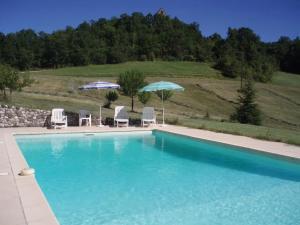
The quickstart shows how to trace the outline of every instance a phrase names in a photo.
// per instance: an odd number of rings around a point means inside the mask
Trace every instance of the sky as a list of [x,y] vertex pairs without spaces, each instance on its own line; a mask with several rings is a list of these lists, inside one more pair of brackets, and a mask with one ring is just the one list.
[[260,36],[262,40],[268,42],[277,40],[281,36],[287,36],[293,39],[300,35],[300,0],[194,0],[107,0],[108,1],[97,0],[0,0],[0,31],[6,34],[10,32],[14,32],[24,29],[30,28],[38,32],[43,31],[49,33],[56,30],[63,29],[69,25],[75,27],[84,21],[96,20],[100,18],[110,18],[114,16],[118,16],[124,13],[141,12],[145,14],[150,13],[154,14],[159,8],[163,8],[171,17],[177,17],[187,23],[197,22],[203,35],[208,36],[214,33],[218,33],[225,38],[229,26],[230,28],[249,27]]

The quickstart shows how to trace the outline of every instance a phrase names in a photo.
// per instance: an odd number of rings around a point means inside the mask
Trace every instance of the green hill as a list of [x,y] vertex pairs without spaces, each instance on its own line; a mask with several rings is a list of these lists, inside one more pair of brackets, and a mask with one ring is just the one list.
[[67,67],[56,69],[41,70],[31,73],[33,74],[44,75],[67,76],[94,77],[112,77],[117,76],[121,73],[127,70],[132,69],[141,71],[147,76],[164,76],[168,77],[177,76],[193,76],[216,77],[221,77],[220,72],[210,67],[210,65],[206,63],[190,62],[181,62],[183,61],[176,62],[160,61],[150,62],[152,61],[139,62],[133,61],[135,62],[129,62],[117,64],[91,65],[87,66],[73,67]]
[[[281,72],[275,73],[272,83],[256,83],[255,87],[257,91],[257,102],[263,114],[263,126],[242,125],[228,122],[230,114],[234,111],[237,99],[237,90],[239,86],[239,80],[223,78],[217,70],[211,68],[208,64],[192,62],[130,62],[113,65],[94,65],[83,67],[71,67],[53,70],[44,70],[31,72],[31,76],[37,81],[32,86],[25,89],[21,92],[13,94],[13,100],[8,104],[35,108],[50,109],[56,107],[61,107],[75,112],[82,108],[90,110],[97,116],[99,104],[104,102],[105,91],[93,91],[83,92],[78,90],[79,86],[88,82],[99,80],[111,81],[115,82],[118,74],[130,69],[137,69],[146,74],[148,82],[164,80],[175,82],[185,87],[185,92],[174,93],[170,101],[166,102],[166,112],[169,122],[189,126],[218,131],[233,133],[255,137],[292,143],[300,145],[300,76]],[[158,98],[154,94],[148,105],[155,106],[159,119],[161,115],[161,104]],[[121,96],[113,105],[130,105],[130,98]],[[104,109],[104,116],[113,116],[113,109]],[[136,101],[136,110],[140,112],[143,106]],[[139,113],[131,113],[131,117],[140,118]],[[209,118],[205,117],[208,113]]]

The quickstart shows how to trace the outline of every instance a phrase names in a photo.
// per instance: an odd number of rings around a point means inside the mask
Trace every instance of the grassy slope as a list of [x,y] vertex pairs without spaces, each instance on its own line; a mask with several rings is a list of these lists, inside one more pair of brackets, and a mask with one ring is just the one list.
[[117,76],[121,73],[129,69],[133,69],[141,71],[148,76],[187,76],[185,75],[195,76],[220,77],[220,72],[212,68],[206,63],[182,62],[174,62],[157,61],[153,62],[129,62],[118,64],[94,65],[85,66],[81,67],[70,67],[62,68],[54,70],[43,70],[32,73],[36,73],[40,75],[47,75],[70,76],[93,77],[104,77]]
[[[54,107],[63,107],[68,110],[77,111],[81,108],[89,109],[97,116],[99,103],[104,101],[105,91],[94,91],[82,92],[78,91],[78,86],[99,79],[115,82],[118,74],[129,69],[137,69],[145,73],[149,82],[164,80],[168,80],[179,83],[185,87],[185,91],[176,93],[166,104],[166,114],[171,120],[178,117],[181,125],[203,128],[211,130],[233,133],[249,136],[293,143],[300,145],[300,103],[299,99],[300,93],[300,76],[280,72],[276,73],[272,82],[267,84],[256,84],[257,94],[257,101],[263,113],[263,126],[259,127],[218,121],[223,120],[228,120],[230,114],[234,111],[235,103],[237,98],[236,91],[239,87],[239,80],[222,79],[219,72],[204,64],[189,62],[130,62],[116,65],[93,65],[85,67],[74,67],[55,70],[44,70],[30,73],[37,82],[23,92],[14,94],[11,104],[36,108],[50,109]],[[160,119],[161,114],[160,110],[161,104],[155,95],[147,105],[155,105]],[[130,98],[121,95],[114,105],[130,105]],[[113,109],[104,109],[104,115],[112,117]],[[209,112],[211,120],[203,120],[204,115]],[[139,113],[143,106],[137,102],[136,109]],[[141,117],[136,113],[131,113],[131,117]]]

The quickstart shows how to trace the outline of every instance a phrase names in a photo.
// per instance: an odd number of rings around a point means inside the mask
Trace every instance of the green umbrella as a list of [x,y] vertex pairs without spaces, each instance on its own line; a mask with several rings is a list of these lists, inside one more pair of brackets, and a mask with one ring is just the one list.
[[164,113],[164,109],[163,92],[165,90],[182,91],[185,89],[179,85],[175,83],[163,81],[159,81],[161,82],[155,82],[148,85],[139,90],[139,92],[149,92],[162,91],[162,99],[163,117],[163,127],[165,124]]

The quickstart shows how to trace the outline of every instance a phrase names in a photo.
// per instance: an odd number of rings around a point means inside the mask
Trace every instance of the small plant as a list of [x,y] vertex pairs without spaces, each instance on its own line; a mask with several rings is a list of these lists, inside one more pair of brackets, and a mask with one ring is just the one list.
[[172,91],[168,90],[164,90],[162,91],[156,91],[157,96],[162,100],[165,101],[172,97],[173,93]]
[[149,92],[141,92],[138,94],[138,98],[140,102],[144,105],[148,104],[147,103],[151,98],[151,93]]
[[177,118],[169,118],[171,119],[166,119],[166,123],[172,125],[178,125],[179,123],[179,119]]
[[204,117],[206,119],[210,119],[210,114],[207,110],[206,113]]
[[109,108],[111,107],[111,103],[117,100],[118,99],[118,95],[117,92],[113,91],[108,91],[110,92],[106,93],[105,97],[107,101],[104,106],[105,108]]

